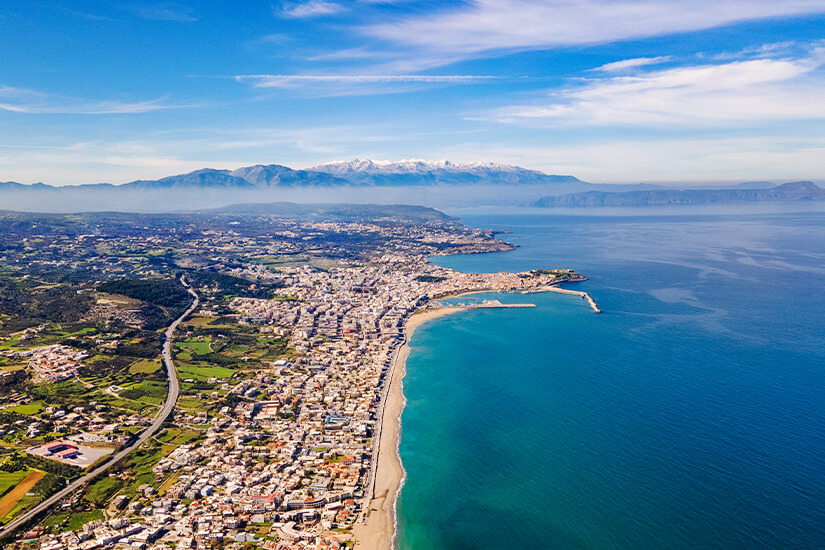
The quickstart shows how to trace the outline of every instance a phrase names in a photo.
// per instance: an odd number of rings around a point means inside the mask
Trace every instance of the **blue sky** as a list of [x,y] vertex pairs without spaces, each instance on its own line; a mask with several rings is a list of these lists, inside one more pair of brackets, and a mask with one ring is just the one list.
[[230,168],[259,163],[277,163],[296,168],[356,157],[390,161],[406,158],[495,161],[601,182],[722,181],[825,179],[825,2],[818,0],[485,0],[454,2],[371,0],[129,2],[31,0],[4,4],[0,17],[0,181],[44,182],[56,185],[155,178],[205,167]]

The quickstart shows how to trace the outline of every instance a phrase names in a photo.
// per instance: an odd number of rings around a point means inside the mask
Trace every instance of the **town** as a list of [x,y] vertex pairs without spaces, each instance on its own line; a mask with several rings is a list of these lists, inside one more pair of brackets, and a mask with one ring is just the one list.
[[[155,436],[56,508],[7,539],[10,547],[71,550],[172,548],[214,548],[319,549],[348,547],[356,543],[351,529],[368,514],[383,396],[390,378],[394,355],[404,342],[404,322],[417,311],[443,307],[442,299],[478,291],[523,292],[584,278],[569,270],[545,270],[522,273],[466,274],[429,264],[432,255],[511,250],[490,231],[470,229],[430,211],[388,220],[386,211],[374,213],[375,219],[302,220],[262,215],[169,219],[64,219],[76,231],[41,235],[36,226],[14,221],[18,235],[8,235],[0,256],[4,285],[28,300],[8,298],[0,320],[4,404],[0,413],[0,475],[19,482],[38,475],[50,483],[29,485],[23,497],[11,481],[0,488],[0,529],[93,464],[102,464],[147,426],[166,395],[165,372],[160,360],[160,330],[188,306],[189,298],[177,278],[184,273],[201,299],[200,308],[181,322],[173,340],[173,353],[182,392],[174,412]],[[52,301],[72,297],[68,310],[55,310]],[[37,311],[25,302],[33,298],[40,304]]]

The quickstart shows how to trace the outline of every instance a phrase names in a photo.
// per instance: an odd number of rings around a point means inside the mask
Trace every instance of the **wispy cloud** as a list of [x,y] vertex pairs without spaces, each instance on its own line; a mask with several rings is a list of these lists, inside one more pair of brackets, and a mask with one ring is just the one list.
[[239,75],[234,77],[238,82],[249,83],[258,88],[287,88],[324,83],[351,84],[417,83],[460,84],[496,79],[494,76],[473,75]]
[[460,9],[448,9],[435,14],[409,16],[393,22],[370,25],[362,29],[365,34],[415,49],[434,63],[440,58],[451,60],[456,56],[468,57],[497,50],[517,50],[540,49],[564,45],[593,44],[706,29],[739,22],[775,17],[825,13],[825,4],[820,0],[720,0],[713,2],[698,0],[475,0]]
[[820,69],[825,62],[822,52],[815,50],[809,57],[794,59],[756,59],[718,64],[687,66],[626,76],[592,79],[565,90],[557,90],[532,104],[511,106],[497,110],[491,115],[499,121],[540,126],[550,124],[653,126],[678,125],[716,127],[786,120],[825,119],[825,77]]
[[115,20],[111,17],[104,15],[71,9],[65,6],[60,5],[55,8],[56,9],[73,15],[81,18],[93,21],[111,22]]
[[289,35],[282,33],[275,33],[262,36],[258,39],[259,42],[271,44],[282,44],[289,41],[290,39]]
[[129,2],[121,5],[120,8],[129,13],[144,19],[162,21],[193,22],[197,20],[192,10],[185,6],[175,3],[161,3]]
[[329,61],[352,60],[361,60],[366,59],[370,60],[386,58],[386,52],[381,52],[373,50],[363,46],[318,54],[307,58],[308,61]]
[[799,53],[799,49],[809,47],[809,44],[802,44],[792,41],[763,44],[758,46],[750,47],[734,52],[724,52],[714,55],[712,59],[721,61],[747,58],[751,58],[755,56],[762,57],[785,57],[792,56]]
[[99,101],[57,96],[32,90],[11,87],[0,85],[0,111],[4,111],[29,114],[74,114],[91,115],[144,113],[163,110],[183,108],[183,105],[171,105],[165,102],[164,98],[146,101],[134,102]]
[[639,67],[664,63],[669,61],[673,58],[670,56],[659,56],[657,57],[648,57],[629,59],[605,64],[592,70],[594,71],[611,72],[617,72]]
[[343,11],[347,8],[339,4],[322,0],[309,0],[308,2],[298,3],[284,3],[281,10],[275,14],[293,18],[308,18],[321,16],[332,15]]

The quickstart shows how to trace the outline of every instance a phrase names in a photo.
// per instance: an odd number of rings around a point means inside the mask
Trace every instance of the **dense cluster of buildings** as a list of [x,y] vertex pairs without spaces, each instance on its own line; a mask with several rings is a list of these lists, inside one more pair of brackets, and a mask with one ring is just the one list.
[[59,344],[39,347],[26,350],[8,350],[4,354],[12,358],[28,358],[28,366],[34,373],[34,379],[38,382],[56,382],[75,377],[78,369],[82,366],[81,361],[89,356],[86,352],[75,350],[67,346]]
[[[426,263],[423,258],[387,254],[376,265],[320,270],[304,266],[283,271],[283,286],[274,300],[236,298],[230,306],[240,313],[240,322],[261,325],[261,334],[286,333],[295,356],[260,366],[260,374],[233,387],[234,406],[226,406],[209,420],[206,439],[196,446],[182,445],[154,466],[158,479],[174,474],[175,481],[158,496],[148,487],[149,504],[134,502],[132,522],[118,531],[108,524],[83,531],[95,535],[80,541],[82,533],[63,536],[50,550],[92,550],[117,544],[122,548],[145,548],[157,538],[156,545],[186,549],[250,542],[269,549],[315,549],[340,547],[352,536],[347,532],[362,516],[371,491],[376,432],[383,389],[389,378],[393,354],[403,341],[403,323],[410,314],[421,307],[438,307],[437,298],[467,291],[531,289],[553,281],[556,274],[462,274]],[[137,539],[125,531],[138,529],[152,537]]]
[[[222,409],[192,417],[179,411],[175,422],[196,424],[205,431],[205,439],[194,445],[181,445],[152,467],[157,480],[167,480],[158,491],[146,484],[135,498],[118,497],[111,503],[110,520],[87,523],[81,530],[40,537],[41,547],[49,550],[146,549],[189,549],[254,546],[271,550],[341,548],[352,541],[351,527],[363,518],[371,495],[384,393],[391,377],[394,355],[403,342],[403,322],[417,309],[442,307],[438,299],[467,292],[532,290],[575,275],[568,271],[482,274],[465,274],[431,265],[425,260],[438,244],[448,242],[455,251],[475,252],[510,246],[492,239],[489,234],[435,227],[386,227],[369,224],[302,224],[300,235],[282,227],[283,238],[310,243],[295,249],[309,251],[316,231],[320,239],[331,233],[368,233],[387,245],[371,245],[372,258],[339,259],[335,267],[320,269],[306,265],[273,269],[259,262],[230,262],[223,257],[247,241],[216,238],[213,261],[225,262],[229,273],[250,280],[278,279],[275,299],[236,298],[229,304],[241,324],[259,326],[261,338],[273,335],[286,336],[292,353],[285,359],[249,366],[256,374],[231,388]],[[56,354],[66,357],[69,350],[51,346]],[[327,245],[326,252],[337,253],[335,246]]]

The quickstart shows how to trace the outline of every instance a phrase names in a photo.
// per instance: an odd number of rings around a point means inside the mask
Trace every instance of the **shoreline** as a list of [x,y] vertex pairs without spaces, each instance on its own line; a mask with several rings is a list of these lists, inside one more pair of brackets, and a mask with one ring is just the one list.
[[[450,306],[429,310],[419,310],[408,316],[403,325],[404,341],[392,357],[389,373],[390,378],[382,414],[378,420],[380,431],[372,486],[364,489],[373,493],[371,499],[364,498],[365,505],[362,513],[367,515],[365,521],[354,526],[355,550],[388,550],[396,548],[397,524],[397,501],[406,479],[406,474],[400,456],[401,417],[406,404],[406,399],[403,392],[403,379],[406,374],[406,361],[410,352],[409,341],[417,328],[434,319],[454,313],[476,309],[484,309],[537,307],[533,304],[503,304],[497,300],[482,304]],[[556,292],[578,295],[582,293],[550,286],[536,288],[529,292]],[[476,290],[443,297],[451,299],[491,291],[487,290]],[[591,307],[599,313],[594,301],[590,298]]]
[[355,526],[352,531],[356,541],[355,548],[359,550],[386,550],[395,547],[396,527],[396,503],[406,476],[399,454],[401,427],[401,415],[407,401],[403,393],[403,379],[406,373],[406,362],[410,349],[408,343],[416,328],[434,319],[471,308],[467,306],[448,306],[442,308],[417,312],[408,317],[404,324],[404,342],[394,356],[391,367],[391,378],[381,421],[381,430],[378,446],[378,457],[374,482],[373,497],[369,499],[366,522]]

